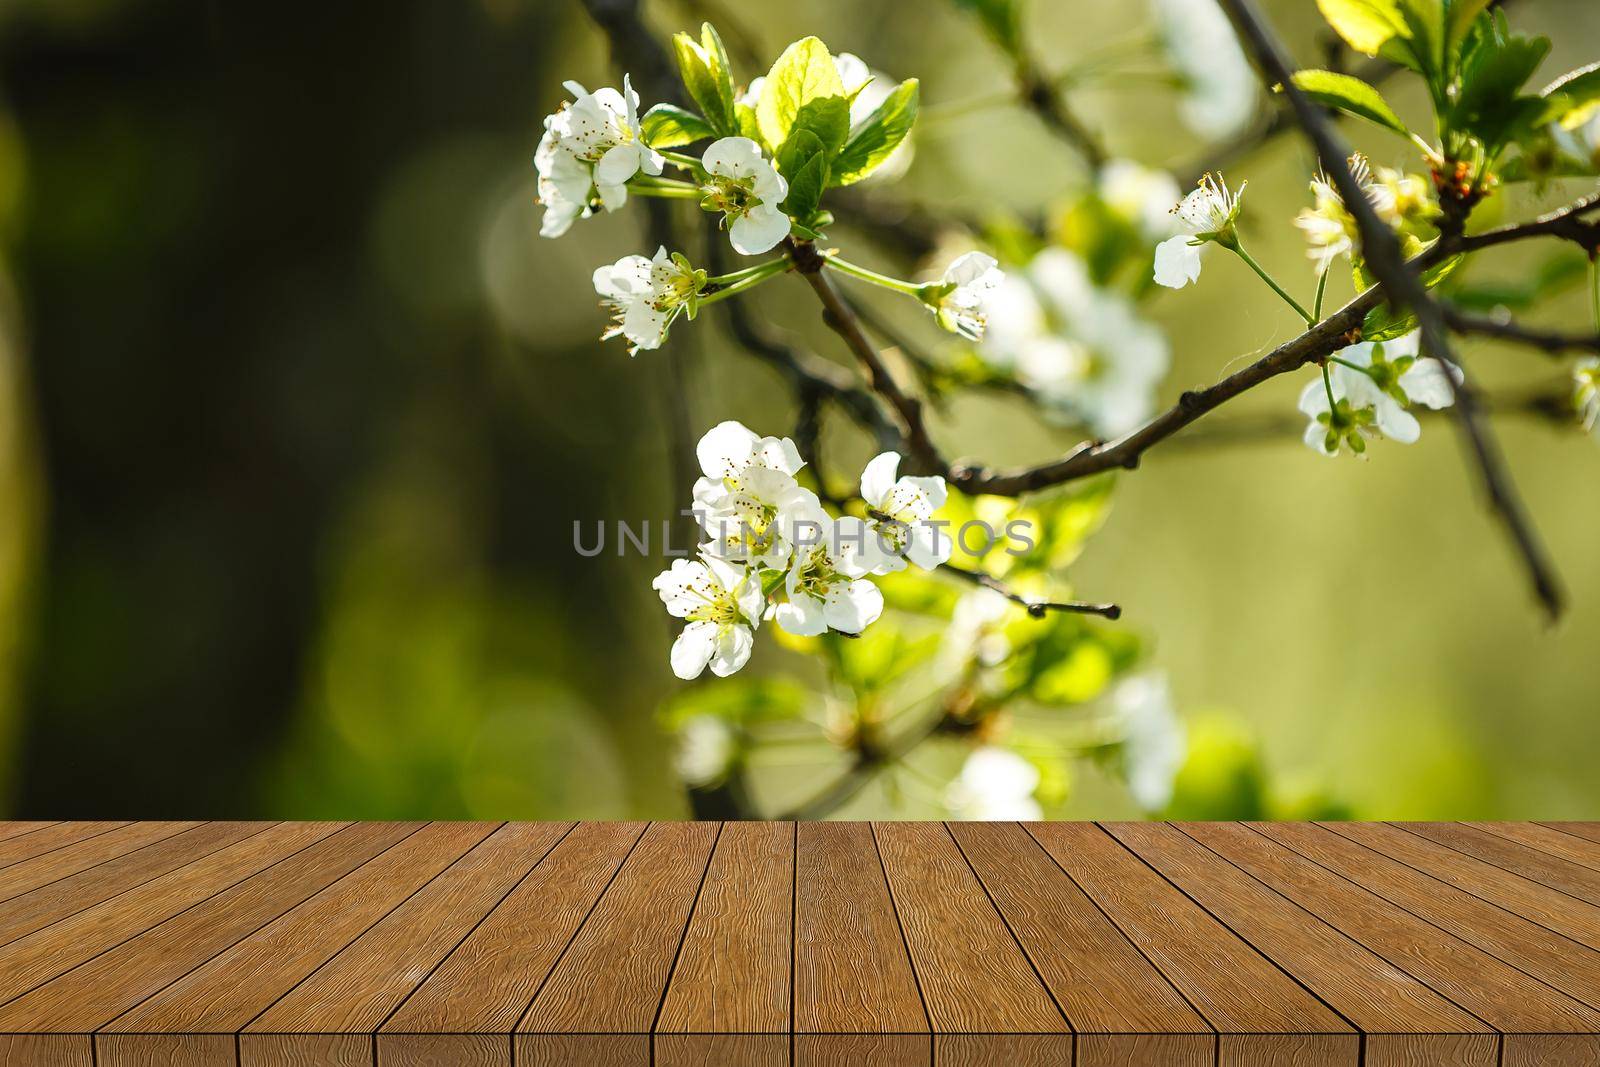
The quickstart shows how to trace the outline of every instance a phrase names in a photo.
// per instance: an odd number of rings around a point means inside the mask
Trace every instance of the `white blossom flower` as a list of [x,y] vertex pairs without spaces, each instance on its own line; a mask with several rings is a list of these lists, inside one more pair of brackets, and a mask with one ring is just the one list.
[[1111,701],[1122,729],[1121,756],[1125,778],[1134,800],[1148,813],[1164,809],[1171,798],[1175,776],[1184,764],[1187,752],[1187,737],[1183,723],[1174,710],[1167,680],[1162,674],[1127,677],[1111,693]]
[[983,359],[992,366],[1009,370],[1053,413],[1108,438],[1125,434],[1143,423],[1154,410],[1155,392],[1171,363],[1168,345],[1162,330],[1139,317],[1132,302],[1121,294],[1095,287],[1082,260],[1068,250],[1052,248],[1038,254],[1024,270],[1007,274],[988,301],[994,322],[978,348]]
[[[1365,453],[1364,438],[1384,437],[1407,445],[1420,437],[1420,422],[1405,408],[1416,403],[1437,411],[1455,402],[1451,378],[1459,383],[1463,377],[1458,367],[1447,370],[1438,359],[1417,357],[1419,334],[1415,331],[1392,341],[1351,345],[1334,355],[1343,363],[1330,363],[1328,384],[1319,378],[1304,387],[1298,408],[1311,418],[1303,440],[1313,450],[1328,456],[1337,455],[1342,444],[1358,455]],[[1329,405],[1329,384],[1333,394],[1333,405]]]
[[696,447],[703,474],[694,487],[694,511],[709,541],[702,549],[721,558],[779,568],[789,559],[791,545],[784,533],[791,515],[808,514],[816,495],[798,485],[794,477],[804,463],[790,438],[759,437],[737,421],[726,421],[706,433]]
[[745,137],[725,137],[713,142],[702,157],[702,164],[708,176],[703,188],[705,208],[723,213],[732,246],[742,255],[755,255],[769,251],[790,233],[790,222],[779,206],[788,194],[787,182],[764,156],[757,142]]
[[1025,759],[1005,749],[988,745],[975,749],[967,758],[959,774],[946,790],[945,803],[956,818],[967,820],[1039,820],[1042,816],[1042,810],[1033,795],[1041,780],[1036,767]]
[[678,677],[686,680],[698,677],[709,663],[712,673],[722,678],[740,670],[750,658],[755,630],[759,624],[764,599],[759,579],[745,567],[703,553],[699,560],[677,559],[651,583],[672,616],[689,620],[671,649],[671,667]]
[[727,722],[712,715],[697,715],[684,722],[677,733],[677,749],[674,760],[675,767],[680,777],[689,785],[703,788],[715,785],[726,777],[738,753],[738,747],[733,730]]
[[1099,197],[1107,206],[1137,227],[1141,235],[1148,240],[1159,240],[1172,234],[1175,228],[1170,206],[1182,196],[1177,184],[1168,172],[1146,167],[1132,160],[1112,159],[1100,171],[1097,178]]
[[635,354],[639,349],[654,350],[664,342],[671,324],[704,284],[704,273],[693,270],[682,256],[670,256],[662,246],[651,260],[639,255],[626,256],[614,264],[597,268],[593,275],[594,287],[614,313],[614,322],[602,335],[602,340],[621,334],[629,343],[629,352]]
[[1155,0],[1153,5],[1163,46],[1184,84],[1180,112],[1185,123],[1195,132],[1209,139],[1225,138],[1241,131],[1254,117],[1259,85],[1230,25],[1215,0]]
[[1228,245],[1235,243],[1234,224],[1238,214],[1245,183],[1231,193],[1221,176],[1207,173],[1196,187],[1173,210],[1183,232],[1160,243],[1156,248],[1154,262],[1154,281],[1170,288],[1181,288],[1198,278],[1201,268],[1201,250],[1205,244],[1214,241]]
[[1001,664],[1011,654],[1012,645],[1005,633],[1005,623],[1015,605],[1003,594],[987,588],[976,588],[962,595],[955,605],[944,636],[944,647],[958,660],[963,661],[974,656],[981,665],[991,667]]
[[1600,436],[1600,357],[1587,357],[1578,361],[1574,368],[1574,405],[1584,426]]
[[973,341],[979,340],[983,335],[987,321],[984,304],[989,293],[999,285],[1004,276],[993,257],[979,252],[968,252],[955,259],[946,269],[938,282],[926,287],[924,299],[942,328]]
[[872,459],[863,470],[860,486],[861,495],[870,513],[869,528],[871,532],[861,557],[871,573],[884,574],[904,569],[907,560],[923,569],[931,570],[949,559],[953,549],[953,540],[941,526],[929,520],[946,502],[947,490],[943,477],[897,477],[901,456],[895,452],[885,452]]
[[864,521],[856,517],[830,518],[817,503],[792,519],[789,537],[795,551],[785,582],[787,602],[777,605],[773,616],[782,629],[798,636],[817,636],[830,629],[849,634],[858,634],[881,615],[884,603],[880,589],[865,577],[867,570],[861,557],[872,534]]
[[1575,121],[1572,117],[1554,124],[1550,128],[1557,146],[1566,154],[1590,171],[1600,170],[1600,107],[1592,105],[1586,110],[1582,111]]
[[[1439,210],[1425,178],[1381,167],[1374,170],[1365,156],[1356,152],[1349,157],[1348,165],[1353,177],[1378,216],[1401,236],[1403,249],[1407,256],[1416,255],[1434,234],[1432,223]],[[1314,207],[1300,211],[1294,221],[1308,241],[1308,254],[1324,272],[1339,255],[1354,257],[1359,237],[1356,221],[1330,178],[1325,174],[1320,174],[1309,183],[1314,199]]]
[[626,75],[622,92],[606,87],[591,94],[580,84],[571,80],[563,84],[576,98],[545,119],[544,131],[535,154],[539,200],[546,207],[540,233],[548,238],[562,236],[576,219],[592,214],[598,204],[610,212],[624,205],[627,197],[626,183],[637,173],[660,175],[665,160],[644,142],[638,114],[638,97]]

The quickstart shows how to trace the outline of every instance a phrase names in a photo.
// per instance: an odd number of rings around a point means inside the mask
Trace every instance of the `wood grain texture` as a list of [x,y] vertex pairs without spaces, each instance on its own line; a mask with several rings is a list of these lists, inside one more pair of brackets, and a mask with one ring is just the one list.
[[1600,953],[1518,915],[1432,878],[1321,827],[1310,824],[1262,824],[1256,830],[1356,884],[1593,1007],[1600,1007]]
[[9,1001],[124,942],[337,831],[339,824],[287,824],[254,834],[87,909],[79,911],[4,946],[5,967],[0,970],[0,1004]]
[[1019,825],[1000,823],[955,823],[949,829],[1018,941],[1078,1035],[1080,1067],[1095,1067],[1151,1060],[1174,1065],[1209,1064],[1213,1061],[1214,1033],[1205,1021]]
[[[795,1030],[797,1034],[928,1034],[929,1025],[870,825],[861,822],[801,823],[797,829],[795,926]],[[909,1042],[818,1041],[807,1044],[813,1057],[830,1047],[869,1061],[897,1062],[908,1047],[920,1048],[925,1056],[930,1043],[925,1039]]]
[[582,927],[517,1026],[518,1033],[561,1034],[649,1034],[660,1010],[669,979],[722,827],[716,823],[657,823],[650,826]]
[[171,984],[102,1028],[105,1034],[236,1033],[319,966],[349,944],[496,829],[496,823],[433,823],[404,838]]
[[29,891],[62,879],[199,825],[193,822],[146,822],[127,824],[107,832],[0,869],[0,903]]
[[243,1051],[259,1043],[281,1057],[292,1051],[296,1037],[304,1037],[307,1049],[327,1046],[320,1035],[373,1033],[573,827],[571,823],[516,823],[503,826],[332,958],[246,1027],[240,1042]]
[[[1277,847],[1238,824],[1191,824],[1184,827],[1160,824],[1110,824],[1105,828],[1222,923],[1277,964],[1354,1026],[1368,1035],[1367,1061],[1450,1064],[1459,1067],[1494,1067],[1499,1044],[1490,1027],[1250,875],[1255,872],[1235,862],[1239,844],[1262,851]],[[1478,1035],[1476,1043],[1453,1040],[1454,1035]],[[1234,832],[1248,836],[1247,842],[1233,840]]]
[[1389,825],[1376,823],[1327,823],[1323,827],[1463,891],[1521,915],[1592,948],[1600,949],[1600,909],[1479,859]]
[[380,1028],[377,1044],[380,1063],[409,1056],[433,1056],[438,1063],[476,1062],[486,1056],[496,1065],[510,1065],[512,1050],[510,1034],[558,960],[646,829],[640,823],[587,823],[568,833],[455,949]]
[[56,825],[55,821],[8,821],[0,823],[0,841],[5,841],[11,838],[27,834],[46,827]]
[[1346,1022],[1171,885],[1097,825],[1076,823],[1039,823],[1026,827],[1051,856],[1142,951],[1218,1032],[1220,1063],[1254,1066],[1301,1063],[1357,1064],[1361,1040]]
[[1403,823],[1401,828],[1485,861],[1596,906],[1600,906],[1600,872],[1467,824],[1455,823]]
[[1549,828],[1596,843],[1600,843],[1600,822],[1587,822],[1566,821],[1562,822],[1546,822],[1539,824]]
[[109,832],[127,824],[127,822],[66,822],[40,827],[31,832],[0,841],[0,875],[9,866]]
[[1534,849],[1593,870],[1600,870],[1600,843],[1533,823],[1499,822],[1480,822],[1471,824],[1475,828],[1522,844]]
[[[185,910],[1,1007],[0,1032],[94,1032],[127,1010],[419,828],[419,824],[367,823],[348,826]],[[119,1042],[116,1036],[97,1042],[99,1067],[116,1067],[124,1046],[137,1063],[147,1042]]]
[[946,826],[932,823],[881,823],[873,825],[889,887],[933,1030],[937,1033],[1062,1034],[1055,1047],[1071,1055],[1070,1027],[965,860]]
[[[793,943],[795,859],[795,825],[791,823],[744,823],[729,823],[722,832],[688,926],[655,1029],[659,1034],[786,1034],[790,1033]],[[762,1062],[770,1061],[772,1042],[747,1042],[717,1047]],[[673,1062],[693,1062],[683,1047],[695,1042],[676,1041]],[[781,1043],[784,1062],[788,1057],[787,1037]]]
[[82,911],[267,829],[272,823],[208,823],[12,898],[0,910],[0,946],[66,917]]
[[[1229,844],[1228,855],[1237,865],[1457,1004],[1470,1005],[1472,1013],[1506,1035],[1503,1046],[1507,1054],[1525,1040],[1516,1036],[1551,1033],[1584,1034],[1600,1048],[1600,1013],[1297,854],[1254,845],[1242,838]],[[1260,834],[1250,835],[1265,846],[1272,843]]]

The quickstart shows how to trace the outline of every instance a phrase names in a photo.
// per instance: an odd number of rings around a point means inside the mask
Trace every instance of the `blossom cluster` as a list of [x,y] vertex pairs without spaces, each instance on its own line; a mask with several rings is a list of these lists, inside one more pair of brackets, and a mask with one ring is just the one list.
[[696,559],[677,559],[651,583],[671,615],[688,621],[672,648],[671,665],[678,678],[695,679],[708,666],[719,677],[735,673],[748,662],[759,625],[767,619],[795,636],[817,636],[830,631],[856,636],[881,616],[884,598],[870,577],[904,570],[909,564],[929,571],[949,559],[953,541],[932,518],[947,500],[943,478],[899,476],[900,455],[885,451],[866,464],[859,484],[865,515],[830,515],[816,494],[796,479],[805,464],[790,438],[761,437],[738,422],[727,421],[710,430],[696,446],[702,474],[693,488],[693,511],[703,537]]
[[[1366,157],[1357,152],[1347,161],[1352,175],[1379,217],[1401,237],[1403,252],[1408,257],[1418,254],[1437,233],[1434,225],[1440,211],[1428,179],[1383,167],[1373,168]],[[1315,206],[1301,211],[1294,220],[1308,242],[1308,254],[1320,271],[1325,271],[1339,255],[1355,258],[1359,235],[1356,222],[1330,178],[1321,173],[1310,182]]]
[[1336,456],[1344,449],[1357,456],[1364,455],[1367,439],[1381,436],[1408,445],[1420,437],[1420,423],[1408,408],[1417,404],[1436,411],[1454,404],[1453,378],[1458,385],[1464,379],[1459,367],[1448,367],[1435,358],[1418,356],[1420,334],[1415,331],[1392,341],[1351,345],[1332,356],[1324,378],[1305,385],[1298,408],[1310,418],[1304,437],[1306,445],[1323,455]]

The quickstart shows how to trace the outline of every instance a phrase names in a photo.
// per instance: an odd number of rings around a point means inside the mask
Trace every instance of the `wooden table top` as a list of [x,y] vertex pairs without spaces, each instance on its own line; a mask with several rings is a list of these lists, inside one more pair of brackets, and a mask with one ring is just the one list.
[[633,1065],[1194,1065],[1600,1065],[1600,823],[1384,824],[912,823],[263,823],[0,822],[0,1064],[87,1067]]

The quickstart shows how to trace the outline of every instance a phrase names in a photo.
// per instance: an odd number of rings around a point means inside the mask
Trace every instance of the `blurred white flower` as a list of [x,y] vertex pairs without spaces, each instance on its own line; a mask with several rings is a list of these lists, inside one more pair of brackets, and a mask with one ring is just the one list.
[[[1380,436],[1408,445],[1420,437],[1420,423],[1406,408],[1415,403],[1436,410],[1450,406],[1455,401],[1450,376],[1460,383],[1463,376],[1458,368],[1447,369],[1435,358],[1417,358],[1419,335],[1416,331],[1392,341],[1352,345],[1335,354],[1342,363],[1330,363],[1328,384],[1320,378],[1306,385],[1300,397],[1299,409],[1311,418],[1303,440],[1307,446],[1323,455],[1336,456],[1344,445],[1357,455],[1364,454],[1362,439]],[[1330,406],[1328,392],[1331,383],[1334,406]]]
[[1551,127],[1554,138],[1559,148],[1589,170],[1600,170],[1600,106],[1591,105],[1585,117],[1571,124],[1557,123]]
[[1245,184],[1241,183],[1238,192],[1230,192],[1222,176],[1207,173],[1201,180],[1197,188],[1184,197],[1173,210],[1182,232],[1160,243],[1156,248],[1154,262],[1154,281],[1167,287],[1180,288],[1198,279],[1201,268],[1201,252],[1204,245],[1213,241],[1230,244],[1235,242],[1234,223],[1238,214]]
[[1600,436],[1600,357],[1587,357],[1578,361],[1574,368],[1574,404],[1585,427]]
[[864,577],[868,571],[861,558],[871,533],[864,521],[851,515],[833,520],[817,504],[795,519],[789,537],[795,548],[785,583],[787,602],[777,606],[773,616],[782,629],[798,636],[817,636],[830,629],[849,634],[858,634],[881,615],[884,604],[880,589]]
[[731,727],[721,719],[711,715],[697,715],[684,722],[677,734],[677,748],[674,763],[679,776],[691,786],[702,787],[714,786],[722,781],[731,769],[738,750],[734,733]]
[[614,264],[597,268],[593,275],[593,286],[614,313],[614,322],[602,335],[603,340],[622,334],[629,343],[630,355],[641,349],[654,350],[663,343],[673,321],[703,284],[704,275],[693,270],[681,256],[671,257],[662,246],[651,260],[639,255],[626,256]]
[[946,501],[947,489],[943,477],[897,477],[901,456],[894,452],[885,452],[872,459],[863,470],[860,486],[861,496],[870,512],[869,535],[861,559],[870,573],[885,574],[904,569],[908,560],[919,568],[931,570],[949,559],[953,549],[953,537],[930,520]]
[[974,656],[981,665],[991,667],[1002,663],[1011,652],[1011,643],[1004,633],[1004,625],[1013,605],[1003,594],[987,588],[977,588],[964,593],[954,607],[951,621],[944,633],[944,647],[957,659],[963,661]]
[[660,175],[665,160],[644,142],[638,116],[638,97],[626,75],[622,91],[607,87],[590,94],[582,85],[571,80],[563,84],[576,98],[545,119],[543,133],[534,158],[539,177],[538,196],[545,209],[540,233],[546,237],[561,237],[575,220],[593,213],[597,205],[611,211],[623,206],[627,197],[626,183],[637,173]]
[[736,421],[725,421],[706,433],[696,447],[703,474],[694,486],[694,510],[708,540],[702,550],[723,559],[781,568],[790,556],[791,546],[784,532],[790,516],[806,514],[817,502],[814,494],[798,485],[793,475],[805,464],[790,438],[760,437]]
[[1224,13],[1214,0],[1152,0],[1163,46],[1184,84],[1180,112],[1185,123],[1196,133],[1215,140],[1238,133],[1254,118],[1259,84]]
[[1127,678],[1117,685],[1110,698],[1123,731],[1121,747],[1124,773],[1131,795],[1144,811],[1153,813],[1165,808],[1171,799],[1174,781],[1187,756],[1187,736],[1183,723],[1173,708],[1168,681],[1162,673]]
[[984,746],[974,750],[967,758],[959,774],[946,790],[945,803],[954,817],[965,820],[1039,820],[1042,816],[1042,810],[1033,795],[1040,781],[1039,771],[1030,762],[1010,751],[994,746]]
[[790,221],[778,206],[788,194],[787,182],[764,156],[757,142],[745,137],[725,137],[713,142],[701,158],[708,177],[703,189],[705,206],[723,214],[733,249],[744,255],[755,255],[771,250],[790,233]]
[[1164,170],[1148,168],[1132,160],[1114,158],[1100,170],[1098,177],[1098,192],[1102,201],[1138,228],[1146,240],[1159,240],[1173,234],[1175,227],[1170,206],[1181,197],[1181,191],[1172,176]]
[[948,266],[938,282],[931,285],[925,300],[942,328],[973,341],[982,338],[987,322],[985,302],[989,295],[1001,282],[1004,276],[993,257],[979,252],[969,252],[960,256]]
[[1051,411],[1083,425],[1101,437],[1117,437],[1141,425],[1153,413],[1156,390],[1171,364],[1168,343],[1159,328],[1139,317],[1132,302],[1117,292],[1095,288],[1082,261],[1068,250],[1052,248],[1038,254],[1024,270],[1008,274],[989,301],[995,318],[978,351],[989,365],[1012,371]]
[[714,674],[722,678],[740,670],[749,659],[763,604],[760,582],[746,567],[703,554],[699,560],[676,559],[668,570],[662,572],[651,582],[671,616],[689,620],[672,647],[670,661],[675,675],[686,680],[698,677],[708,664]]

